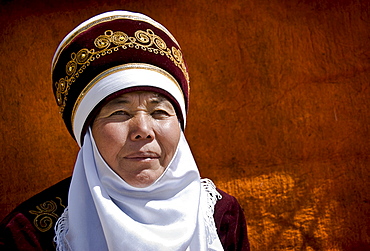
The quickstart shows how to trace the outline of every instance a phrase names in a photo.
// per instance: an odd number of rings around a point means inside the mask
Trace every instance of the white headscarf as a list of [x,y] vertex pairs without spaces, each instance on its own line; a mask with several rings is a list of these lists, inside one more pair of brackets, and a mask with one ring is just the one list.
[[[171,162],[162,175],[150,186],[143,188],[137,188],[128,184],[113,171],[102,158],[96,146],[90,128],[86,134],[76,162],[69,191],[68,206],[56,225],[56,238],[57,250],[154,250],[223,250],[222,246],[217,234],[213,217],[214,207],[220,196],[211,181],[207,179],[200,179],[199,172],[185,137],[182,132],[176,152]],[[123,65],[99,75],[88,85],[88,89],[76,109],[74,124],[74,134],[79,141],[83,125],[91,110],[104,98],[118,90],[142,84],[163,89],[173,96],[183,109],[185,103],[177,82],[169,75],[152,65]],[[137,74],[140,69],[140,75]]]

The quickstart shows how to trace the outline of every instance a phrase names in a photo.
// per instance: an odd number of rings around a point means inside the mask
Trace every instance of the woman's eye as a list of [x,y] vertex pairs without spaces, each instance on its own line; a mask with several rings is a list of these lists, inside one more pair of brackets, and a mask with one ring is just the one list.
[[119,115],[128,115],[126,116],[130,115],[126,112],[124,111],[119,110],[121,111],[116,111],[111,114],[110,116]]
[[164,110],[157,110],[153,112],[152,113],[151,115],[155,118],[164,118],[170,116],[168,112]]

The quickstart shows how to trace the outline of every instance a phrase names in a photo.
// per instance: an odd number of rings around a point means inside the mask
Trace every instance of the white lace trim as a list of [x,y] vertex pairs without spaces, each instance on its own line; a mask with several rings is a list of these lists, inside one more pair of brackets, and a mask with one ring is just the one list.
[[213,182],[209,179],[205,178],[206,179],[201,179],[201,183],[202,187],[206,193],[206,209],[204,217],[205,220],[207,241],[208,245],[211,246],[214,241],[214,240],[218,239],[218,236],[214,219],[214,209],[216,202],[222,198],[222,197],[220,193],[216,190],[216,187]]
[[54,238],[54,242],[56,243],[56,250],[59,251],[66,251],[71,250],[67,241],[66,240],[66,235],[68,231],[69,227],[68,220],[68,206],[64,211],[60,218],[57,221],[54,229],[56,234]]

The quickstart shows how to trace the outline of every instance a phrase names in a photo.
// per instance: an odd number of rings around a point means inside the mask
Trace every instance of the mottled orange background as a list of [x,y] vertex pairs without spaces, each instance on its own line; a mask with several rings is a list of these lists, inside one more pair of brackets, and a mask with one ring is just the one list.
[[189,66],[191,79],[191,102],[186,133],[203,176],[212,178],[219,187],[237,197],[244,209],[247,219],[252,250],[370,250],[370,170],[369,165],[370,137],[370,5],[368,0],[207,0],[98,1],[70,0],[48,1],[2,0],[0,4],[0,70],[1,182],[0,219],[25,199],[55,183],[71,174],[78,148],[65,129],[52,95],[50,76],[50,63],[54,52],[61,39],[80,22],[103,11],[123,9],[145,13],[165,25],[179,41]]

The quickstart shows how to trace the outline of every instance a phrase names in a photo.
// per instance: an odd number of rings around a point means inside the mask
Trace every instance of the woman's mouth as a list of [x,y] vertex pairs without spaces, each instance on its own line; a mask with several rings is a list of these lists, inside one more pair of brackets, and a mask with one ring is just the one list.
[[146,161],[155,160],[160,158],[159,154],[152,152],[136,152],[125,156],[124,158],[128,160],[141,161]]

